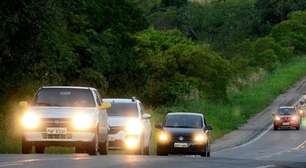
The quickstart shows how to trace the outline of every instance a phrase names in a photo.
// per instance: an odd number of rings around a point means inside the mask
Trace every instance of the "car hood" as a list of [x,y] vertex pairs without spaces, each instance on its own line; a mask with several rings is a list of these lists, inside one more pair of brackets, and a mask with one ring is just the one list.
[[167,132],[173,136],[189,135],[190,135],[194,133],[203,131],[203,129],[191,128],[174,128],[164,127],[163,129]]
[[127,126],[125,125],[129,122],[128,121],[132,120],[136,120],[139,118],[135,117],[117,117],[109,116],[108,118],[108,122],[110,127],[120,127]]
[[31,111],[35,113],[41,118],[71,118],[77,114],[82,113],[87,113],[88,115],[95,116],[97,113],[97,109],[93,107],[31,107]]

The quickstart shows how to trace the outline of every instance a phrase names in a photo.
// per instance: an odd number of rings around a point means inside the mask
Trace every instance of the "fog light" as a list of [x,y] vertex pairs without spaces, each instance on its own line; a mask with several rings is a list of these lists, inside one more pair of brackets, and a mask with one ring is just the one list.
[[127,149],[136,149],[138,146],[138,139],[135,137],[127,137],[125,140],[125,145]]

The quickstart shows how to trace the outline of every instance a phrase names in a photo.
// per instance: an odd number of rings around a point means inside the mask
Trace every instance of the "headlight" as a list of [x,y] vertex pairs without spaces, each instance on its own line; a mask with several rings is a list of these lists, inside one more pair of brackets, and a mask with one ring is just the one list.
[[73,121],[73,125],[75,129],[80,130],[86,130],[93,127],[94,123],[92,118],[87,114],[78,114],[74,116]]
[[195,143],[200,143],[201,144],[207,142],[208,139],[206,134],[204,133],[198,133],[194,135],[193,140]]
[[31,112],[28,112],[24,114],[21,120],[23,126],[28,129],[33,129],[38,127],[39,125],[39,118],[35,113]]
[[294,116],[290,119],[294,120],[297,120],[297,116]]
[[141,134],[143,128],[143,124],[138,120],[130,120],[127,124],[125,128],[125,131],[129,134]]
[[279,121],[281,118],[279,116],[275,116],[274,120],[275,119],[277,121]]
[[299,110],[299,114],[302,115],[303,115],[304,111],[303,113],[303,110]]
[[161,132],[158,137],[158,141],[162,143],[166,143],[169,142],[170,138],[170,135],[169,134],[165,132]]

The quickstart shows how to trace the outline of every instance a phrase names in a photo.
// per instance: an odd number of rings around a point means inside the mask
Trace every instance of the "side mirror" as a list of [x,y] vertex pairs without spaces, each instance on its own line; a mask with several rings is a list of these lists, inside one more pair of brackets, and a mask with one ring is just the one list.
[[142,118],[145,119],[150,119],[151,117],[151,115],[146,113],[144,114],[143,114]]
[[214,129],[212,127],[208,125],[206,128],[206,129],[210,131]]
[[98,107],[101,109],[107,109],[111,108],[111,103],[105,102],[104,102]]
[[27,101],[20,101],[19,103],[19,107],[23,109],[27,109],[29,105]]
[[162,129],[162,125],[160,124],[156,124],[155,127],[157,129]]
[[301,100],[300,105],[304,105],[304,102],[302,101]]

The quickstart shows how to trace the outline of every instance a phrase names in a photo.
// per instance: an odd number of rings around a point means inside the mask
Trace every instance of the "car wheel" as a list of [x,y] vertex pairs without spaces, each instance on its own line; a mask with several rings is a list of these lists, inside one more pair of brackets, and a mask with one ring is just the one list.
[[75,153],[86,153],[86,150],[83,145],[80,144],[80,145],[75,146]]
[[296,130],[300,130],[300,125],[296,127]]
[[32,144],[27,141],[23,138],[22,139],[22,154],[27,154],[31,153],[32,149]]
[[157,149],[157,155],[160,156],[167,156],[168,155],[168,151],[164,148],[158,146]]
[[100,154],[103,155],[107,155],[108,153],[108,142],[107,141],[104,143],[99,143],[99,149],[98,149]]
[[98,151],[98,142],[97,135],[95,135],[94,140],[92,142],[88,143],[87,148],[87,153],[90,155],[97,155]]
[[35,153],[39,154],[43,154],[45,150],[45,146],[43,145],[36,145],[35,148]]
[[273,127],[275,131],[279,129],[278,128],[275,124],[274,127]]

